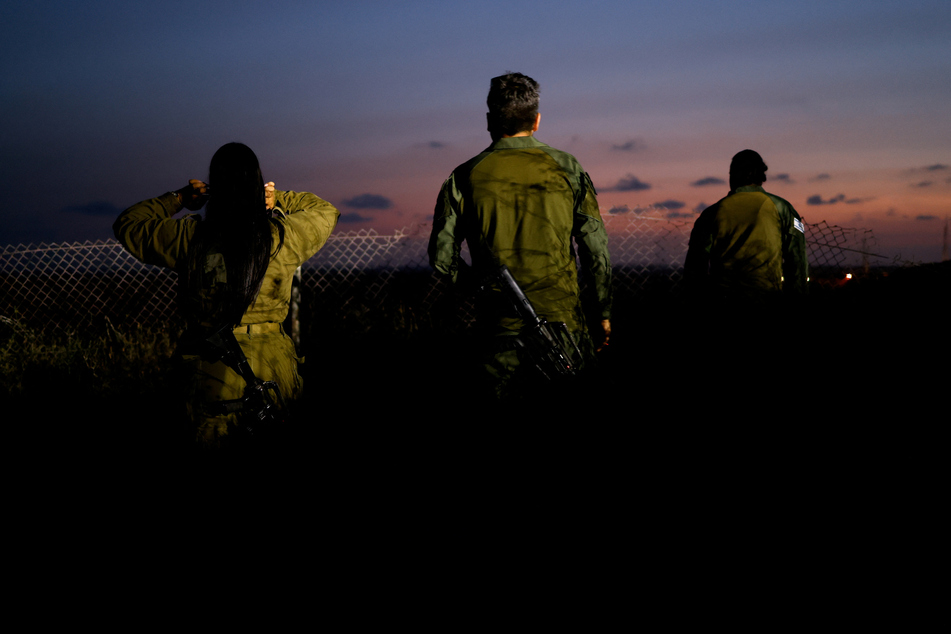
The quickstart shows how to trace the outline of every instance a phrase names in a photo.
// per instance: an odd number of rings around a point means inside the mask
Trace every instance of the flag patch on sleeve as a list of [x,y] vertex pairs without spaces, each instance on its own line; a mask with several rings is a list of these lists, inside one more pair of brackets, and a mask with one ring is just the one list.
[[804,227],[801,219],[797,218],[794,218],[794,225],[795,229],[796,229],[802,233],[804,233]]

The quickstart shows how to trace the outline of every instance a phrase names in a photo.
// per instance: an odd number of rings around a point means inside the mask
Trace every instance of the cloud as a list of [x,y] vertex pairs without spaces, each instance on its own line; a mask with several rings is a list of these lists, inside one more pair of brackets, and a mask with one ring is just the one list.
[[896,216],[897,214],[896,210],[893,208],[889,208],[886,213],[886,216]]
[[645,207],[638,205],[632,208],[625,204],[617,205],[609,209],[608,214],[618,214],[631,213],[640,214],[655,209],[655,205],[649,205]]
[[669,219],[692,218],[695,215],[689,212],[685,212],[669,211],[665,217]]
[[705,177],[705,178],[692,182],[690,186],[699,187],[714,185],[725,185],[726,181],[720,178],[714,177]]
[[922,181],[915,184],[910,185],[911,187],[920,188],[928,187],[932,185],[934,183],[931,181]]
[[386,197],[368,193],[359,195],[353,198],[343,201],[343,204],[349,207],[361,209],[387,209],[392,207],[392,201]]
[[704,211],[709,205],[708,206],[705,202],[701,202],[696,206],[694,207],[693,211],[698,214]]
[[820,195],[814,195],[809,197],[806,201],[808,205],[825,205],[834,204],[845,200],[845,194],[840,194],[825,201],[823,201]]
[[659,209],[672,210],[681,209],[686,206],[685,202],[674,200],[669,200],[654,203],[653,208]]
[[788,173],[780,173],[782,174],[777,174],[768,179],[776,183],[778,181],[794,185],[795,181],[793,181]]
[[605,191],[641,191],[651,189],[651,185],[643,182],[631,174],[628,174],[627,176],[619,180],[617,184],[612,188],[609,188]]
[[932,171],[945,170],[949,169],[949,165],[939,164],[935,164],[933,165],[928,166],[924,169],[927,171]]
[[612,149],[614,150],[631,152],[643,149],[643,143],[638,141],[630,140],[622,144],[613,144]]
[[372,218],[362,216],[356,212],[351,212],[347,213],[344,213],[340,215],[338,220],[338,224],[353,224],[358,223],[367,222],[372,220]]
[[915,217],[915,220],[924,221],[929,221],[938,220],[938,216],[934,215],[919,215]]
[[447,144],[439,141],[430,141],[424,144],[425,147],[436,149],[447,147]]
[[117,217],[123,210],[118,208],[114,204],[104,201],[97,201],[81,205],[71,205],[66,207],[61,210],[62,212],[75,213],[94,216],[106,216]]
[[875,200],[875,197],[867,197],[863,198],[856,198],[846,199],[844,202],[847,204],[854,204],[866,202],[870,201]]
[[828,180],[832,177],[827,173],[820,173],[814,177],[809,179],[809,182],[814,182]]

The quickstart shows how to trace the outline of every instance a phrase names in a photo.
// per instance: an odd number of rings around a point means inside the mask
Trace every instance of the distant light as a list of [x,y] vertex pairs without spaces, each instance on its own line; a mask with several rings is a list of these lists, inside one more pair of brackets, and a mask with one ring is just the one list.
[[845,277],[847,278],[845,279],[850,279],[852,278],[852,274],[851,273],[847,273]]

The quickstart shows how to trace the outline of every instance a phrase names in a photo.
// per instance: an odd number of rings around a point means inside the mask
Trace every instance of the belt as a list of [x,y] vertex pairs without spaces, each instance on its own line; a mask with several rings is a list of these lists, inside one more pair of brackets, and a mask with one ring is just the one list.
[[241,325],[232,329],[234,334],[260,334],[278,332],[282,332],[282,324],[271,322],[265,323]]

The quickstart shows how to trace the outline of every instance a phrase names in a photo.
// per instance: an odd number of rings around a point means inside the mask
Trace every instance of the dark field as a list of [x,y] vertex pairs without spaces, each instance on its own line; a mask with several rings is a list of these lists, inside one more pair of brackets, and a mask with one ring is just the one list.
[[[616,298],[611,345],[600,357],[600,372],[585,384],[561,386],[547,394],[502,408],[481,400],[473,390],[477,345],[458,297],[445,292],[432,301],[426,274],[392,281],[383,299],[362,302],[357,291],[332,303],[332,280],[323,280],[320,296],[305,290],[300,318],[306,394],[291,424],[267,440],[267,452],[325,460],[393,460],[484,448],[550,452],[562,458],[643,452],[645,446],[721,447],[730,442],[798,443],[821,437],[840,448],[845,441],[948,421],[950,263],[873,273],[844,285],[814,284],[809,299],[801,304],[770,307],[715,307],[660,290]],[[32,447],[74,457],[156,455],[175,461],[205,455],[196,450],[181,410],[179,372],[173,353],[180,326],[175,318],[166,327],[140,327],[103,320],[75,330],[42,331],[6,318],[0,326],[3,410],[13,415],[15,435]]]

